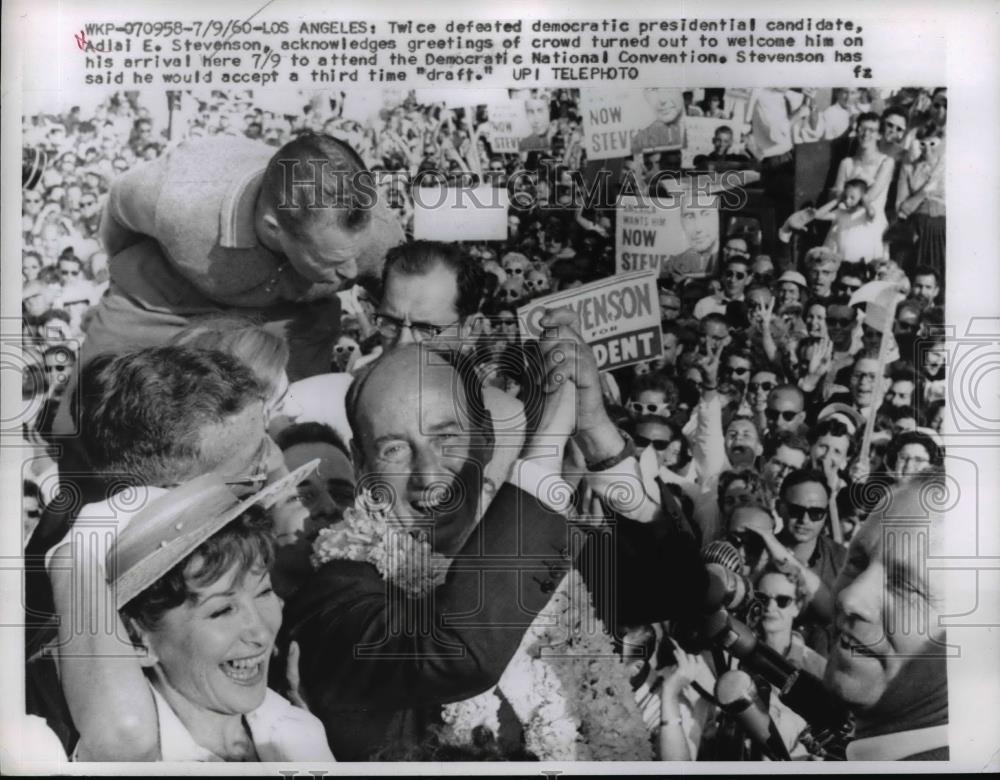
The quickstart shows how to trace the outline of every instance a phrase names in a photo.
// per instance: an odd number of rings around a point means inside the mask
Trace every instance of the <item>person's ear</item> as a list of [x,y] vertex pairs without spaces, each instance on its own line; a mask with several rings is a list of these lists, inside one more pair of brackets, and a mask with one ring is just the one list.
[[280,235],[282,230],[272,210],[266,210],[262,217],[261,223],[266,233],[271,237],[277,239]]

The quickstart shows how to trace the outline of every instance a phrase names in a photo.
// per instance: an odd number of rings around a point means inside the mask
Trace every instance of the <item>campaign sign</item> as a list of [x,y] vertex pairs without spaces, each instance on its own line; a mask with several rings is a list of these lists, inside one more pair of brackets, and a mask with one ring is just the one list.
[[530,133],[524,101],[504,100],[487,103],[487,108],[489,139],[492,151],[496,154],[518,153],[520,139]]
[[662,336],[660,328],[660,316],[655,272],[643,272],[610,277],[579,287],[539,298],[519,308],[518,315],[523,335],[537,339],[542,335],[542,329],[539,323],[546,309],[569,308],[576,312],[581,335],[593,350],[600,370],[611,370],[657,358],[662,354]]
[[589,160],[600,160],[627,157],[632,154],[632,141],[640,128],[649,121],[648,109],[642,99],[640,90],[610,86],[584,88],[580,90],[580,111],[586,153]]
[[502,241],[508,237],[507,217],[509,206],[509,195],[506,188],[495,188],[487,183],[473,186],[459,187],[430,186],[417,188],[413,191],[414,206],[414,238],[443,241]]
[[694,168],[694,159],[699,155],[708,155],[714,151],[713,141],[716,131],[721,127],[728,128],[731,132],[732,144],[728,150],[730,154],[744,154],[743,135],[749,131],[749,125],[728,119],[686,117],[685,126],[685,136],[684,147],[682,151],[682,168]]
[[689,190],[682,189],[656,198],[620,197],[616,227],[616,273],[653,270],[662,276],[674,273],[686,275],[702,275],[715,269],[709,267],[718,253],[719,235],[718,200],[714,195],[693,193]]

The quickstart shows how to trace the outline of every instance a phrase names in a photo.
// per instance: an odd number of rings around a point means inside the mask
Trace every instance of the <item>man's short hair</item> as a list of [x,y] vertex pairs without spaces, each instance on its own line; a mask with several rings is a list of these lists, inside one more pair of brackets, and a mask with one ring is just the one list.
[[330,215],[330,206],[337,207],[339,224],[350,232],[365,228],[370,219],[370,209],[377,195],[373,180],[360,156],[345,142],[326,135],[305,132],[281,147],[268,162],[261,185],[261,197],[275,209],[276,218],[282,229],[298,238],[323,215]]
[[661,392],[664,396],[664,402],[675,408],[679,399],[679,393],[676,384],[669,378],[659,372],[654,371],[636,378],[632,388],[632,395],[634,399],[643,391],[654,391]]
[[878,113],[870,111],[859,114],[856,120],[856,127],[860,127],[863,122],[873,121],[881,127],[881,118]]
[[938,271],[934,267],[923,265],[925,266],[917,266],[912,273],[912,278],[915,279],[920,276],[933,276],[936,284],[940,286],[941,277]]
[[413,277],[424,275],[440,265],[452,271],[456,276],[458,292],[455,308],[461,317],[465,318],[479,311],[485,296],[486,284],[486,273],[479,262],[467,255],[459,244],[424,240],[416,240],[399,245],[389,250],[383,269],[382,288],[386,289],[390,272]]
[[[729,325],[725,315],[718,312],[710,312],[699,321],[702,326],[714,323],[724,325],[728,331]],[[700,329],[704,331],[704,326]]]
[[908,114],[902,109],[895,107],[891,107],[884,110],[880,118],[884,125],[884,121],[890,116],[894,115],[904,119],[904,124],[909,125]]
[[779,492],[779,497],[784,500],[789,490],[799,485],[810,483],[819,483],[823,488],[829,500],[831,495],[831,491],[824,474],[816,469],[804,468],[789,473],[782,482]]
[[807,268],[811,269],[821,267],[829,263],[837,264],[838,270],[842,259],[835,251],[824,246],[818,246],[811,249],[806,253],[804,261]]
[[312,422],[295,423],[281,430],[275,437],[275,441],[279,448],[284,451],[301,444],[320,443],[328,444],[339,450],[350,459],[351,457],[349,449],[338,432],[326,423],[310,421]]
[[774,435],[768,437],[764,447],[763,456],[764,461],[768,460],[774,456],[779,448],[783,446],[802,452],[808,457],[810,453],[810,446],[805,437],[794,431],[785,430],[774,433]]
[[79,401],[70,406],[91,468],[101,474],[130,474],[150,485],[173,484],[211,470],[215,464],[202,464],[201,438],[204,427],[222,422],[253,403],[264,400],[266,392],[249,368],[239,360],[220,352],[167,345],[119,355],[105,354],[92,359],[81,371]]

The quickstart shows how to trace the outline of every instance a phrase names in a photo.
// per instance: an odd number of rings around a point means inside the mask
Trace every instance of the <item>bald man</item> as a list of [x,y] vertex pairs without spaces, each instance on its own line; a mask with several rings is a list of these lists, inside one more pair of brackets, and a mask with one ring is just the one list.
[[940,495],[929,486],[948,489],[940,475],[928,475],[909,485],[893,489],[886,509],[873,512],[852,540],[847,563],[835,585],[835,639],[824,679],[828,687],[851,707],[855,718],[854,740],[847,747],[848,760],[948,760],[948,708],[945,630],[941,623],[945,595],[940,578],[927,576],[927,559],[944,554],[945,517],[927,507],[922,495]]

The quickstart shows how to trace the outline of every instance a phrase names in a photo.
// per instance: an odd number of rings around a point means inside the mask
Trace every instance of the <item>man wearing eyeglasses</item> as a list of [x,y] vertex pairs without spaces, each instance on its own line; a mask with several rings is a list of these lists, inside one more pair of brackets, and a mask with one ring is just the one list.
[[784,384],[776,387],[770,392],[764,414],[767,427],[767,436],[773,436],[779,433],[798,433],[805,422],[806,416],[804,395],[801,389],[791,384]]
[[68,284],[72,282],[83,278],[83,268],[82,261],[74,255],[69,255],[61,256],[58,261],[58,267],[61,283],[64,287]]
[[783,480],[776,508],[784,526],[778,538],[795,560],[778,559],[776,563],[794,567],[798,564],[812,572],[819,581],[814,580],[809,605],[803,612],[801,621],[807,645],[825,656],[829,647],[829,639],[832,632],[833,605],[832,592],[836,579],[846,560],[846,550],[822,532],[828,520],[831,492],[822,472],[807,469],[792,472]]
[[485,276],[479,263],[463,255],[459,245],[427,241],[413,241],[388,251],[382,276],[383,295],[374,319],[386,348],[442,337],[450,341],[474,340],[483,330],[485,321],[480,309],[485,292]]
[[741,301],[744,297],[744,292],[750,277],[748,258],[738,255],[732,255],[726,259],[721,277],[722,289],[720,293],[704,297],[694,307],[693,315],[695,319],[700,320],[710,313],[726,314],[727,304],[731,301]]

